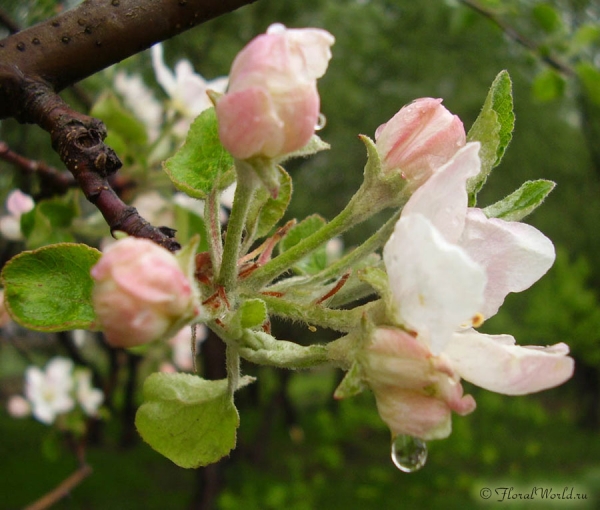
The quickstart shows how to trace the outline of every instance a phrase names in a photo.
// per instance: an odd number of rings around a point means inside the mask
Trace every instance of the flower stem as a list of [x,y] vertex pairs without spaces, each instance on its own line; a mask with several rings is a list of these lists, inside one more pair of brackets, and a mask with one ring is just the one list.
[[223,245],[221,231],[221,225],[219,216],[220,208],[220,202],[219,198],[220,192],[215,186],[209,194],[205,203],[205,210],[204,217],[206,220],[206,228],[208,232],[207,240],[208,240],[212,265],[215,272],[219,272],[221,267],[223,252]]
[[234,289],[237,282],[237,265],[240,254],[240,247],[244,228],[251,200],[258,181],[254,173],[245,168],[241,170],[239,166],[245,163],[236,161],[236,168],[238,177],[234,200],[229,220],[223,252],[222,262],[216,283],[225,287],[228,292]]
[[365,200],[365,188],[363,185],[352,198],[346,207],[330,222],[283,253],[256,270],[252,275],[245,280],[244,285],[245,289],[251,291],[258,291],[275,278],[287,270],[300,260],[328,241],[353,227],[383,209],[376,204],[371,204],[369,200]]

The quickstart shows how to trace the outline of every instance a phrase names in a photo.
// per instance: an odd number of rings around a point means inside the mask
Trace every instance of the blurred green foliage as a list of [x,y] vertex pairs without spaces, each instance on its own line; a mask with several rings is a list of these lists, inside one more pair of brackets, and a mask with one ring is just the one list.
[[[430,444],[430,458],[425,469],[409,476],[396,471],[389,459],[389,433],[379,419],[370,394],[338,403],[330,398],[340,374],[329,371],[283,374],[267,369],[245,368],[260,377],[256,389],[242,390],[239,401],[241,420],[239,447],[224,465],[226,481],[218,497],[218,509],[408,508],[479,508],[495,504],[480,497],[481,488],[512,487],[525,492],[535,486],[572,487],[589,498],[581,503],[565,501],[561,508],[597,508],[600,500],[600,378],[600,270],[598,266],[600,210],[600,6],[593,0],[486,0],[479,3],[534,44],[529,50],[509,37],[492,22],[456,0],[393,1],[389,0],[356,0],[288,2],[262,0],[164,43],[168,63],[187,57],[207,79],[226,74],[234,56],[246,42],[276,20],[292,27],[315,26],[327,29],[336,37],[330,69],[319,84],[327,126],[319,133],[333,148],[291,167],[295,191],[289,215],[302,218],[316,212],[329,219],[343,207],[359,184],[366,156],[357,134],[371,135],[403,105],[422,96],[444,97],[444,104],[470,128],[498,71],[507,69],[513,81],[516,118],[515,134],[501,165],[493,172],[479,198],[481,207],[495,203],[529,179],[545,178],[558,182],[555,191],[528,220],[548,235],[558,247],[558,260],[549,274],[525,294],[510,296],[501,312],[485,326],[489,332],[513,333],[520,344],[569,343],[579,365],[573,381],[538,396],[506,397],[467,387],[479,403],[475,414],[454,418],[454,433],[446,440]],[[96,472],[56,508],[119,509],[187,508],[199,484],[195,473],[175,467],[142,443],[122,450],[114,438],[120,432],[109,421],[102,446],[91,447],[88,457]],[[74,469],[74,461],[63,456],[52,462],[41,456],[41,445],[49,430],[38,423],[19,423],[3,414],[0,418],[0,509],[20,508],[56,484]],[[2,121],[0,136],[20,153],[59,166],[46,135],[39,128]],[[3,0],[3,7],[24,27],[69,6],[54,0]],[[131,71],[138,71],[158,90],[145,53],[120,64]],[[32,183],[13,174],[8,164],[0,162],[2,195],[17,183],[27,189]],[[111,70],[86,80],[82,85],[91,96],[105,89]],[[372,231],[375,220],[346,237],[348,247],[359,242]],[[0,361],[0,376],[14,384],[18,375],[10,363]],[[547,64],[549,56],[574,69],[571,76]],[[0,344],[0,359],[19,358],[5,343]],[[290,338],[314,334],[285,325]],[[530,508],[533,502],[515,502],[510,508]],[[64,97],[77,104],[69,90]]]

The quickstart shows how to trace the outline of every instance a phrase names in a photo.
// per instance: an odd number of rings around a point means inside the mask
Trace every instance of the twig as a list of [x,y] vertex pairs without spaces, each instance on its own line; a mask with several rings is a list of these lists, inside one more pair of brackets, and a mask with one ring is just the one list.
[[50,183],[60,193],[66,192],[68,188],[75,187],[78,185],[71,174],[66,172],[62,172],[55,168],[50,166],[44,162],[32,160],[21,155],[11,150],[5,142],[0,141],[0,158],[7,162],[28,173],[34,173],[39,175],[45,182]]
[[576,74],[574,70],[571,66],[552,55],[548,55],[542,50],[541,46],[518,31],[512,26],[497,15],[492,11],[479,4],[476,0],[460,0],[460,2],[469,8],[488,19],[498,27],[509,37],[519,44],[532,52],[541,60],[554,69],[567,76],[575,76]]
[[55,488],[30,505],[25,508],[25,510],[45,510],[65,497],[86,478],[93,472],[92,468],[87,464],[82,464],[77,470],[64,480]]

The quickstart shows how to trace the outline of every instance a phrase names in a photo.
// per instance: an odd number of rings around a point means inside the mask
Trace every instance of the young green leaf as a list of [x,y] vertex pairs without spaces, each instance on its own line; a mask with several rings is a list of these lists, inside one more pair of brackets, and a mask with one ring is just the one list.
[[240,318],[240,324],[243,329],[261,327],[268,319],[268,314],[266,305],[264,301],[260,299],[246,299],[238,311]]
[[13,319],[24,327],[35,330],[48,332],[75,329],[90,329],[94,327],[95,314],[92,304],[91,295],[94,283],[89,272],[101,256],[100,251],[83,244],[64,243],[44,247],[34,251],[23,252],[10,260],[4,267],[1,277],[5,292],[5,303]]
[[277,198],[272,198],[266,188],[260,187],[256,190],[254,198],[251,203],[246,222],[246,230],[252,234],[252,238],[255,239],[266,236],[283,216],[290,202],[292,193],[292,180],[288,173],[281,167],[277,167],[280,173],[280,184]]
[[[216,462],[230,452],[236,445],[236,432],[239,425],[239,416],[228,391],[227,379],[211,381],[189,374],[176,374],[154,373],[146,379],[143,390],[144,402],[137,412],[135,422],[140,435],[154,449],[182,468],[195,468]],[[251,383],[254,379],[247,376],[241,378],[239,388]]]
[[482,209],[488,218],[500,218],[507,221],[520,221],[536,209],[544,201],[547,196],[555,187],[555,183],[548,180],[538,180],[534,181],[526,181],[520,188],[503,199],[490,206]]
[[535,78],[532,85],[533,96],[539,101],[546,102],[554,100],[563,96],[566,88],[566,82],[563,76],[554,69],[548,68],[538,74]]
[[[306,218],[291,228],[279,244],[281,252],[285,252],[307,237],[314,233],[324,226],[326,222],[321,216],[314,214]],[[315,274],[325,268],[327,264],[326,246],[322,245],[309,255],[298,262],[293,268],[302,274]]]
[[349,370],[334,392],[334,398],[338,400],[354,396],[362,392],[368,387],[364,381],[364,377],[362,373],[362,368],[357,362],[353,362]]
[[233,166],[233,158],[223,147],[219,139],[217,121],[214,108],[209,108],[200,114],[194,121],[191,126],[184,144],[176,153],[163,164],[164,169],[175,186],[180,190],[195,198],[205,199],[216,181]]
[[481,159],[481,170],[479,174],[468,181],[467,187],[469,194],[469,202],[471,206],[475,205],[477,194],[485,182],[491,170],[499,164],[511,139],[514,126],[514,118],[511,80],[507,71],[502,71],[496,77],[491,87],[480,114],[471,128],[467,136],[467,141],[480,141],[481,147],[479,155]]

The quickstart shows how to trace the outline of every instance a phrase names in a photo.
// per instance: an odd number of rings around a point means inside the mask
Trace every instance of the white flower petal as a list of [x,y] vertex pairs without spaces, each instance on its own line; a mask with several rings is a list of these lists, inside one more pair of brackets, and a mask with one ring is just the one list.
[[486,318],[493,316],[502,304],[507,294],[511,292],[520,292],[528,288],[546,273],[555,261],[555,251],[552,242],[538,230],[530,225],[517,222],[509,222],[499,219],[488,219],[480,209],[469,209],[463,234],[458,244],[465,249],[472,259],[485,268],[488,278],[485,294],[485,303],[481,311]]
[[439,354],[457,327],[473,318],[482,306],[486,277],[482,268],[470,259],[462,249],[446,241],[427,218],[419,214],[411,214],[400,219],[383,252],[385,265],[387,269],[391,290],[397,307],[398,319],[409,328],[415,330],[424,341],[429,341],[432,354]]
[[176,78],[170,69],[165,65],[163,57],[163,48],[160,43],[153,46],[151,49],[152,64],[157,82],[170,97],[172,97],[176,89]]
[[522,395],[536,392],[560,385],[572,376],[574,368],[574,360],[567,356],[569,349],[567,345],[562,343],[550,347],[522,346],[515,345],[515,339],[508,335],[493,336],[481,334],[471,329],[455,334],[442,353],[450,359],[452,366],[463,379],[490,391],[508,395]]
[[478,174],[480,170],[479,148],[480,144],[476,142],[470,142],[460,149],[449,162],[444,165],[414,192],[402,212],[403,216],[416,213],[421,214],[430,220],[435,227],[440,231],[448,242],[455,243],[463,231],[468,202],[468,196],[466,190],[466,182],[468,178]]

